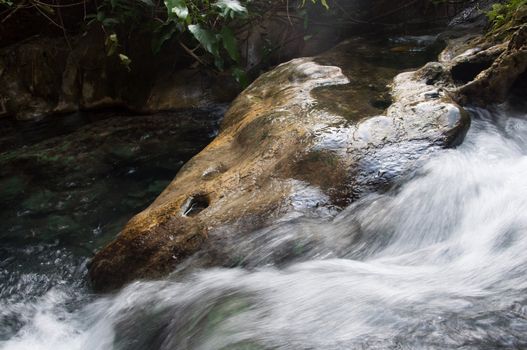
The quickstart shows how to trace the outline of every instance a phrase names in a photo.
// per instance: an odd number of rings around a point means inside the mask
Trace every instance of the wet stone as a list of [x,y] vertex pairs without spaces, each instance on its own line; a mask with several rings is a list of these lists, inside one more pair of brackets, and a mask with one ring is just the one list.
[[[399,43],[386,43],[359,39],[345,42],[317,57],[293,59],[262,75],[234,100],[226,114],[219,133],[213,142],[186,164],[167,188],[152,204],[129,221],[116,239],[96,254],[90,269],[90,277],[96,290],[110,290],[138,278],[157,278],[177,269],[191,259],[194,267],[221,266],[240,259],[224,243],[247,238],[257,230],[271,225],[278,220],[290,220],[302,217],[329,217],[359,198],[374,191],[382,191],[416,167],[432,153],[451,146],[463,137],[469,125],[469,118],[448,96],[438,99],[428,99],[424,96],[438,89],[422,77],[426,71],[400,73],[409,68],[417,68],[438,53],[437,47],[430,48],[428,39],[421,42],[414,38],[401,51]],[[267,263],[286,262],[294,249],[285,249],[269,256]],[[192,260],[195,253],[203,258]]]

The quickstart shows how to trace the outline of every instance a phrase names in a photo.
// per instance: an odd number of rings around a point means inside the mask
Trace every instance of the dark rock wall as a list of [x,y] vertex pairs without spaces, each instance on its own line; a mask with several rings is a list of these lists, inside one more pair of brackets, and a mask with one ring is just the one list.
[[[158,56],[151,53],[151,37],[143,32],[134,32],[119,44],[132,61],[129,72],[119,61],[117,56],[106,56],[103,34],[100,27],[85,28],[85,15],[94,6],[88,1],[85,6],[74,6],[57,9],[55,20],[64,24],[65,32],[29,9],[21,9],[15,13],[4,10],[0,35],[0,77],[0,117],[14,117],[20,119],[35,119],[51,114],[91,108],[123,107],[138,112],[149,112],[206,106],[211,103],[231,101],[240,90],[228,73],[222,74],[200,67],[188,68],[195,63],[178,45],[167,45]],[[288,12],[285,3],[276,5],[240,31],[241,50],[246,67],[254,78],[270,67],[296,57],[316,55],[353,34],[375,33],[390,30],[410,31],[445,23],[467,4],[445,5],[432,5],[429,0],[408,0],[398,1],[376,0],[329,0],[330,10],[312,6],[306,14],[293,1]],[[60,4],[69,4],[71,0],[63,0]],[[306,19],[309,27],[304,26]]]

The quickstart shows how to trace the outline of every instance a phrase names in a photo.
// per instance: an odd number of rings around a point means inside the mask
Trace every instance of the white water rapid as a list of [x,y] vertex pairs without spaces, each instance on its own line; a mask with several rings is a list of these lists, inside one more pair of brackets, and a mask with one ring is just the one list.
[[292,242],[316,241],[317,247],[307,250],[300,262],[277,266],[262,266],[252,269],[210,269],[197,272],[183,280],[170,279],[154,282],[136,282],[114,295],[103,297],[87,297],[80,306],[75,303],[77,290],[59,285],[35,300],[11,302],[0,299],[0,316],[5,320],[7,316],[22,324],[15,333],[0,341],[0,348],[5,350],[188,349],[472,349],[527,348],[527,115],[502,106],[492,112],[472,110],[473,123],[465,141],[460,147],[442,152],[427,161],[418,172],[388,193],[372,195],[352,205],[330,222],[303,220],[282,224],[267,233],[275,237],[251,253],[255,256],[266,255],[270,246],[287,236]]

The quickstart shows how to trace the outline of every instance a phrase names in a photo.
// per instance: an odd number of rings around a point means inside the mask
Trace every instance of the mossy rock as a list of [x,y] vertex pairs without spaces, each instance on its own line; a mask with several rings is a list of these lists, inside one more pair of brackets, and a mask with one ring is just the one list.
[[513,35],[519,27],[527,23],[527,1],[524,0],[520,1],[510,1],[504,4],[495,4],[494,10],[490,11],[488,15],[489,15],[491,21],[495,21],[493,25],[486,36],[490,41],[499,42],[511,39]]

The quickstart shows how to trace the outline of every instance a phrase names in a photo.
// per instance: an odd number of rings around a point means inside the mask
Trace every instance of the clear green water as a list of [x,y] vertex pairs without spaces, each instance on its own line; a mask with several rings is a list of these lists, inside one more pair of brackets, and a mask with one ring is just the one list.
[[319,64],[340,66],[349,80],[349,84],[319,87],[312,92],[317,100],[316,108],[334,113],[345,117],[347,121],[353,123],[365,118],[377,115],[382,115],[391,102],[390,90],[389,86],[395,76],[403,71],[416,69],[431,61],[435,60],[445,45],[433,35],[397,37],[383,39],[375,38],[358,38],[344,42],[316,59]]
[[[208,144],[217,131],[225,106],[219,106],[211,109],[164,113],[147,116],[137,116],[120,113],[79,113],[48,118],[44,123],[15,123],[11,121],[0,121],[0,305],[12,305],[37,298],[58,285],[70,284],[84,290],[86,282],[86,264],[94,251],[113,239],[127,221],[151,203],[172,179],[183,164]],[[4,308],[5,313],[0,313],[0,339],[16,329],[25,322]]]

